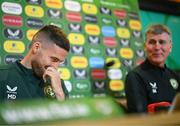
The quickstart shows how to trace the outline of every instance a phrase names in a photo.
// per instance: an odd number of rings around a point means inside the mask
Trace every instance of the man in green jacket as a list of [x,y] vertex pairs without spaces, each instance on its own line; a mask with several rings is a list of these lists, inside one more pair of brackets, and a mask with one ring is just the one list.
[[[30,48],[26,56],[20,61],[16,61],[15,63],[5,66],[1,66],[0,71],[0,101],[15,100],[29,99],[40,98],[53,97],[59,100],[64,100],[67,95],[67,91],[63,82],[60,77],[60,75],[57,69],[60,63],[64,61],[69,52],[70,46],[69,42],[66,36],[61,30],[61,29],[55,26],[51,25],[46,25],[37,32],[34,36],[30,45]],[[49,83],[49,85],[46,84]]]

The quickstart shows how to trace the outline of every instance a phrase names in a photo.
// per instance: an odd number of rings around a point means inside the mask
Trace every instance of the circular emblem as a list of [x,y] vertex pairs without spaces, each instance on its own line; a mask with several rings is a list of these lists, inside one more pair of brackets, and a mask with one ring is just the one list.
[[44,87],[44,92],[47,97],[51,98],[55,98],[55,94],[50,85]]
[[179,84],[178,84],[177,80],[176,80],[172,78],[171,77],[170,82],[171,86],[175,89],[177,89]]

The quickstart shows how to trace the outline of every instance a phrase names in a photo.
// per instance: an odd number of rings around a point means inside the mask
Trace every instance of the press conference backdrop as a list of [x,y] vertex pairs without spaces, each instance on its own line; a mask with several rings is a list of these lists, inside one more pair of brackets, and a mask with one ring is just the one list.
[[[42,27],[46,24],[53,24],[63,29],[71,43],[71,49],[68,57],[63,64],[61,64],[59,69],[61,76],[65,81],[65,84],[69,92],[71,98],[111,95],[115,97],[121,97],[125,96],[124,89],[124,80],[128,70],[129,70],[144,60],[143,42],[139,14],[138,4],[137,0],[65,0],[9,0],[0,0],[1,10],[0,12],[1,16],[0,24],[1,28],[0,33],[0,65],[8,64],[22,58],[27,53],[29,45],[34,34]],[[115,63],[110,66],[106,66],[106,64],[112,61]]]

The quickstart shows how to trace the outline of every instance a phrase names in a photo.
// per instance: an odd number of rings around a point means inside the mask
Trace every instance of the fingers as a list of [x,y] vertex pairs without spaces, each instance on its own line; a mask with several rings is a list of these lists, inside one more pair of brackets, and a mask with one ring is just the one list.
[[65,98],[64,92],[61,85],[60,74],[57,69],[56,69],[53,67],[48,67],[43,75],[43,79],[47,79],[48,76],[51,77],[51,84],[52,90],[53,90],[55,94],[57,99],[62,100],[66,99]]
[[52,67],[48,67],[45,71],[43,75],[43,80],[45,81],[46,80],[48,76],[52,78],[59,78],[60,76],[60,74],[56,68]]

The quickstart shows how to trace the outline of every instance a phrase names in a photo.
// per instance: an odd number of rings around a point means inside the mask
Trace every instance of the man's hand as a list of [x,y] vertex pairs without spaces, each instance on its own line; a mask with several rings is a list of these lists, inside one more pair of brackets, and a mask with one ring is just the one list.
[[44,73],[43,76],[44,81],[46,81],[46,80],[49,76],[51,79],[51,86],[54,92],[57,99],[62,101],[63,100],[65,99],[64,91],[63,91],[61,83],[60,75],[61,74],[57,71],[58,70],[53,67],[48,67]]

